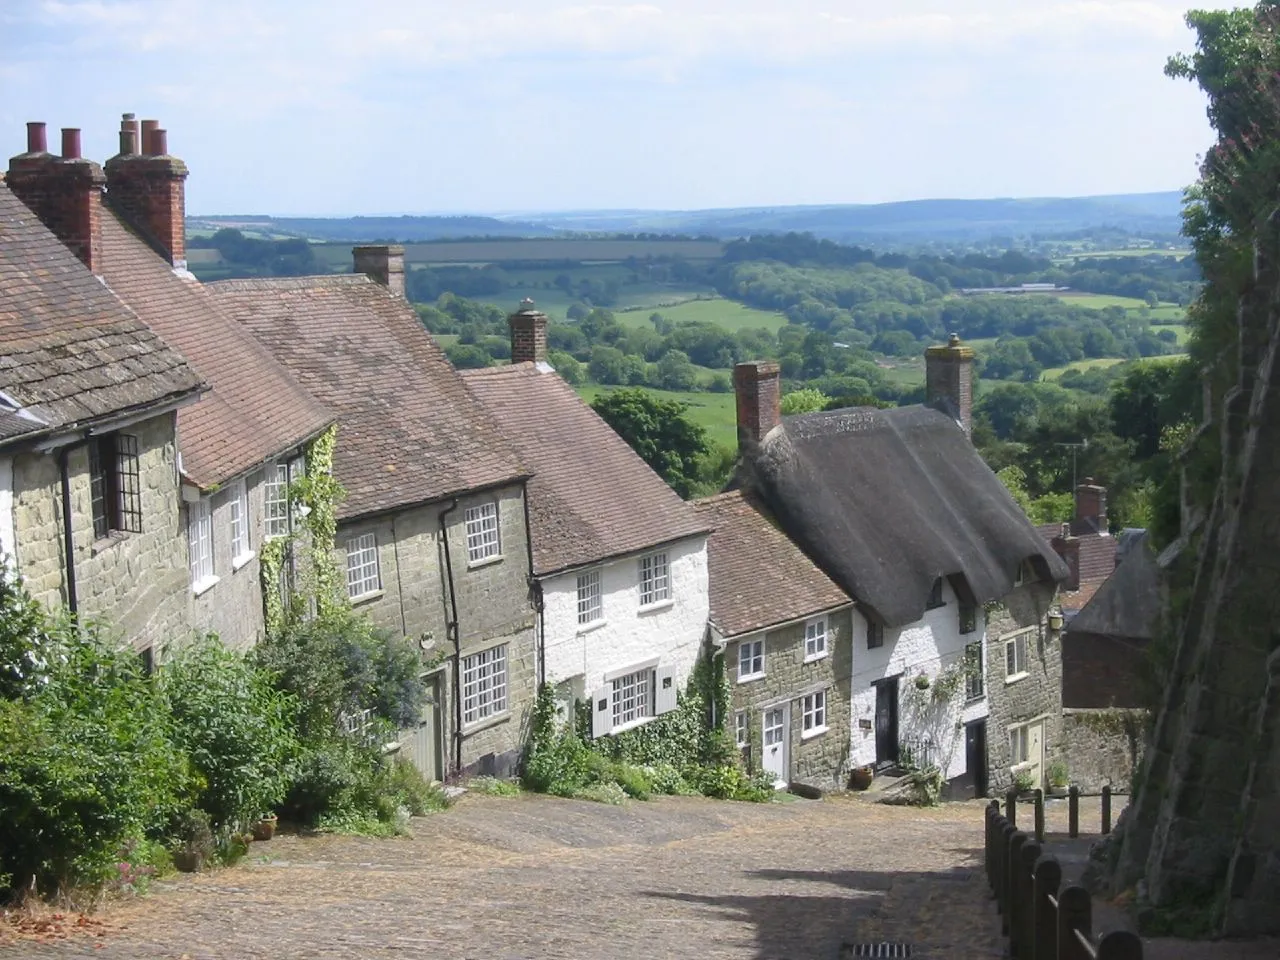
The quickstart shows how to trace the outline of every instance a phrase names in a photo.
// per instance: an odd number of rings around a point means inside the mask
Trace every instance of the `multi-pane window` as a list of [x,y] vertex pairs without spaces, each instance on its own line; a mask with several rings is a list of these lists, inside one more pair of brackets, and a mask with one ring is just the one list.
[[264,494],[264,515],[265,537],[271,538],[288,536],[290,531],[289,488],[289,469],[285,463],[274,463],[267,466],[265,471]]
[[825,691],[818,691],[802,697],[802,734],[818,733],[826,728],[825,715]]
[[973,633],[977,628],[977,621],[976,608],[974,605],[961,603],[958,608],[958,612],[959,634],[966,634]]
[[612,680],[611,702],[612,706],[612,724],[614,728],[654,715],[654,670],[650,668],[634,672]]
[[826,655],[827,649],[827,641],[828,621],[826,617],[821,617],[805,622],[805,659],[810,660],[819,658]]
[[507,708],[507,646],[503,644],[464,658],[462,662],[463,686],[463,724],[471,724],[505,712]]
[[738,711],[735,716],[736,744],[738,748],[744,748],[748,746],[750,742],[749,721],[749,714],[745,711]]
[[670,580],[667,553],[661,552],[643,557],[640,562],[640,579],[641,583],[640,602],[642,606],[667,600],[670,596]]
[[348,597],[353,599],[381,590],[379,559],[375,534],[368,533],[346,540],[346,580]]
[[927,608],[932,609],[946,605],[943,598],[943,581],[940,576],[933,583],[927,603]]
[[244,481],[239,481],[231,487],[228,505],[228,515],[231,556],[234,562],[248,556],[250,549],[248,522],[247,495]]
[[1028,633],[1021,633],[1005,642],[1006,674],[1010,678],[1027,672],[1028,652]]
[[1009,731],[1010,745],[1011,767],[1027,762],[1029,757],[1029,726],[1015,727]]
[[92,439],[89,443],[91,506],[95,539],[107,537],[112,531],[141,533],[141,488],[137,438],[123,434],[108,434]]
[[473,564],[499,555],[500,551],[498,516],[498,508],[495,500],[475,506],[467,508],[465,512],[466,537],[469,562]]
[[984,696],[984,668],[982,652],[982,641],[977,641],[969,644],[965,647],[964,660],[966,684],[966,699],[973,700],[978,699]]
[[214,575],[211,513],[210,502],[206,497],[188,504],[188,532],[190,572],[193,585],[199,587],[211,579]]
[[884,643],[884,633],[882,624],[868,619],[867,624],[867,649],[873,649],[882,647]]
[[743,641],[739,644],[739,661],[738,678],[739,682],[764,675],[765,668],[764,661],[764,639],[753,640]]
[[601,574],[599,568],[581,573],[577,577],[577,622],[581,625],[595,623],[603,618]]

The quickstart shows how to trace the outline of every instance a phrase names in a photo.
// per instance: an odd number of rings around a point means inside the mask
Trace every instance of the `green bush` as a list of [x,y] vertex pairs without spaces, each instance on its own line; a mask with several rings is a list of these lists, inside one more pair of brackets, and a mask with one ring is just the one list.
[[291,759],[297,753],[292,698],[275,690],[266,675],[210,635],[182,649],[157,671],[157,684],[172,716],[175,743],[186,752],[200,783],[196,804],[209,815],[215,831],[229,836],[240,832],[250,823],[274,809],[284,799]]
[[610,773],[610,779],[622,789],[626,795],[634,799],[647,800],[653,792],[653,787],[645,773],[641,768],[624,763],[613,763]]
[[466,786],[472,792],[480,795],[495,796],[514,796],[519,795],[520,791],[519,783],[515,781],[488,776],[476,776],[467,781]]

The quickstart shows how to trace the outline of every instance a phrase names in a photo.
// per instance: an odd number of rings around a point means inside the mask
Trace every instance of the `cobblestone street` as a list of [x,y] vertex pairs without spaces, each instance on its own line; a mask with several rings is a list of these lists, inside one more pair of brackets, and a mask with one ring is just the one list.
[[[102,913],[103,936],[70,935],[60,943],[0,942],[0,959],[94,957],[114,960],[292,958],[428,958],[622,960],[645,958],[697,958],[701,960],[837,959],[844,943],[890,940],[910,943],[913,958],[996,958],[1003,954],[996,915],[981,872],[982,804],[967,803],[926,810],[879,806],[844,797],[759,805],[671,797],[619,807],[542,797],[497,798],[468,796],[447,813],[415,821],[412,840],[282,836],[251,848],[250,856],[235,868],[163,882],[146,898],[113,904]],[[1194,956],[1236,957],[1230,952]]]

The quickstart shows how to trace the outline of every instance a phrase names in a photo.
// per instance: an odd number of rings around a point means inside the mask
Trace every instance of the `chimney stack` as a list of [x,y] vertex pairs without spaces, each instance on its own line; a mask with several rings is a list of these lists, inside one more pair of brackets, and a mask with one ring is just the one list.
[[105,167],[108,196],[114,207],[128,217],[133,225],[176,267],[185,267],[185,180],[189,172],[183,161],[167,154],[167,135],[156,120],[143,120],[141,124],[141,144],[138,144],[138,126],[133,114],[122,115],[120,138],[121,153],[107,161]]
[[736,364],[733,376],[736,402],[738,439],[740,447],[757,444],[781,421],[780,404],[780,367],[776,362],[756,361]]
[[1107,534],[1108,530],[1106,511],[1106,487],[1097,484],[1093,478],[1087,477],[1075,489],[1075,515],[1072,529],[1076,534],[1087,533]]
[[365,245],[353,247],[354,273],[363,273],[401,298],[405,298],[405,284],[404,247],[399,245]]
[[972,349],[962,344],[959,334],[951,333],[947,345],[930,347],[926,351],[926,404],[951,416],[958,421],[967,435],[971,434],[972,424],[972,369],[974,354]]
[[522,362],[545,363],[547,358],[547,337],[548,317],[543,313],[535,309],[534,300],[526,298],[520,303],[520,309],[508,318],[510,332],[512,355],[511,360],[513,364]]
[[75,128],[64,128],[61,133],[63,158],[48,154],[46,126],[43,122],[27,123],[27,151],[10,159],[5,181],[11,190],[92,272],[100,273],[102,253],[101,222],[101,190],[105,179],[100,165],[80,157],[80,131]]
[[1069,570],[1068,580],[1060,586],[1068,592],[1080,589],[1080,549],[1081,543],[1078,537],[1071,535],[1068,525],[1064,524],[1062,534],[1051,541],[1052,548],[1065,562]]

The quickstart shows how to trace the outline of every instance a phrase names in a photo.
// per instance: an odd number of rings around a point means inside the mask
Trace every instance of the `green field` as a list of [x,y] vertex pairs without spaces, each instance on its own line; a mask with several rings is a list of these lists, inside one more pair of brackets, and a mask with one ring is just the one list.
[[651,314],[656,311],[675,323],[690,321],[715,323],[730,331],[753,328],[765,328],[774,332],[787,324],[787,317],[782,313],[758,309],[719,297],[704,297],[671,306],[656,306],[630,310],[614,308],[615,315],[621,323],[633,326],[648,325]]
[[[705,428],[711,440],[732,450],[737,449],[735,399],[733,393],[682,392],[661,390],[645,387],[646,391],[660,398],[682,401],[688,405],[687,415],[692,420]],[[590,402],[599,395],[623,388],[591,384],[574,387],[581,397]]]
[[1042,380],[1049,381],[1057,381],[1067,370],[1086,370],[1098,368],[1108,368],[1126,362],[1125,360],[1118,358],[1096,358],[1076,361],[1059,367],[1047,368],[1042,372]]
[[[724,245],[718,241],[678,240],[549,239],[548,238],[424,242],[404,244],[406,264],[480,264],[526,261],[618,262],[632,258],[640,259],[668,256],[678,256],[688,260],[713,260],[722,257]],[[319,243],[314,245],[316,257],[335,269],[349,269],[352,254],[350,243]]]

